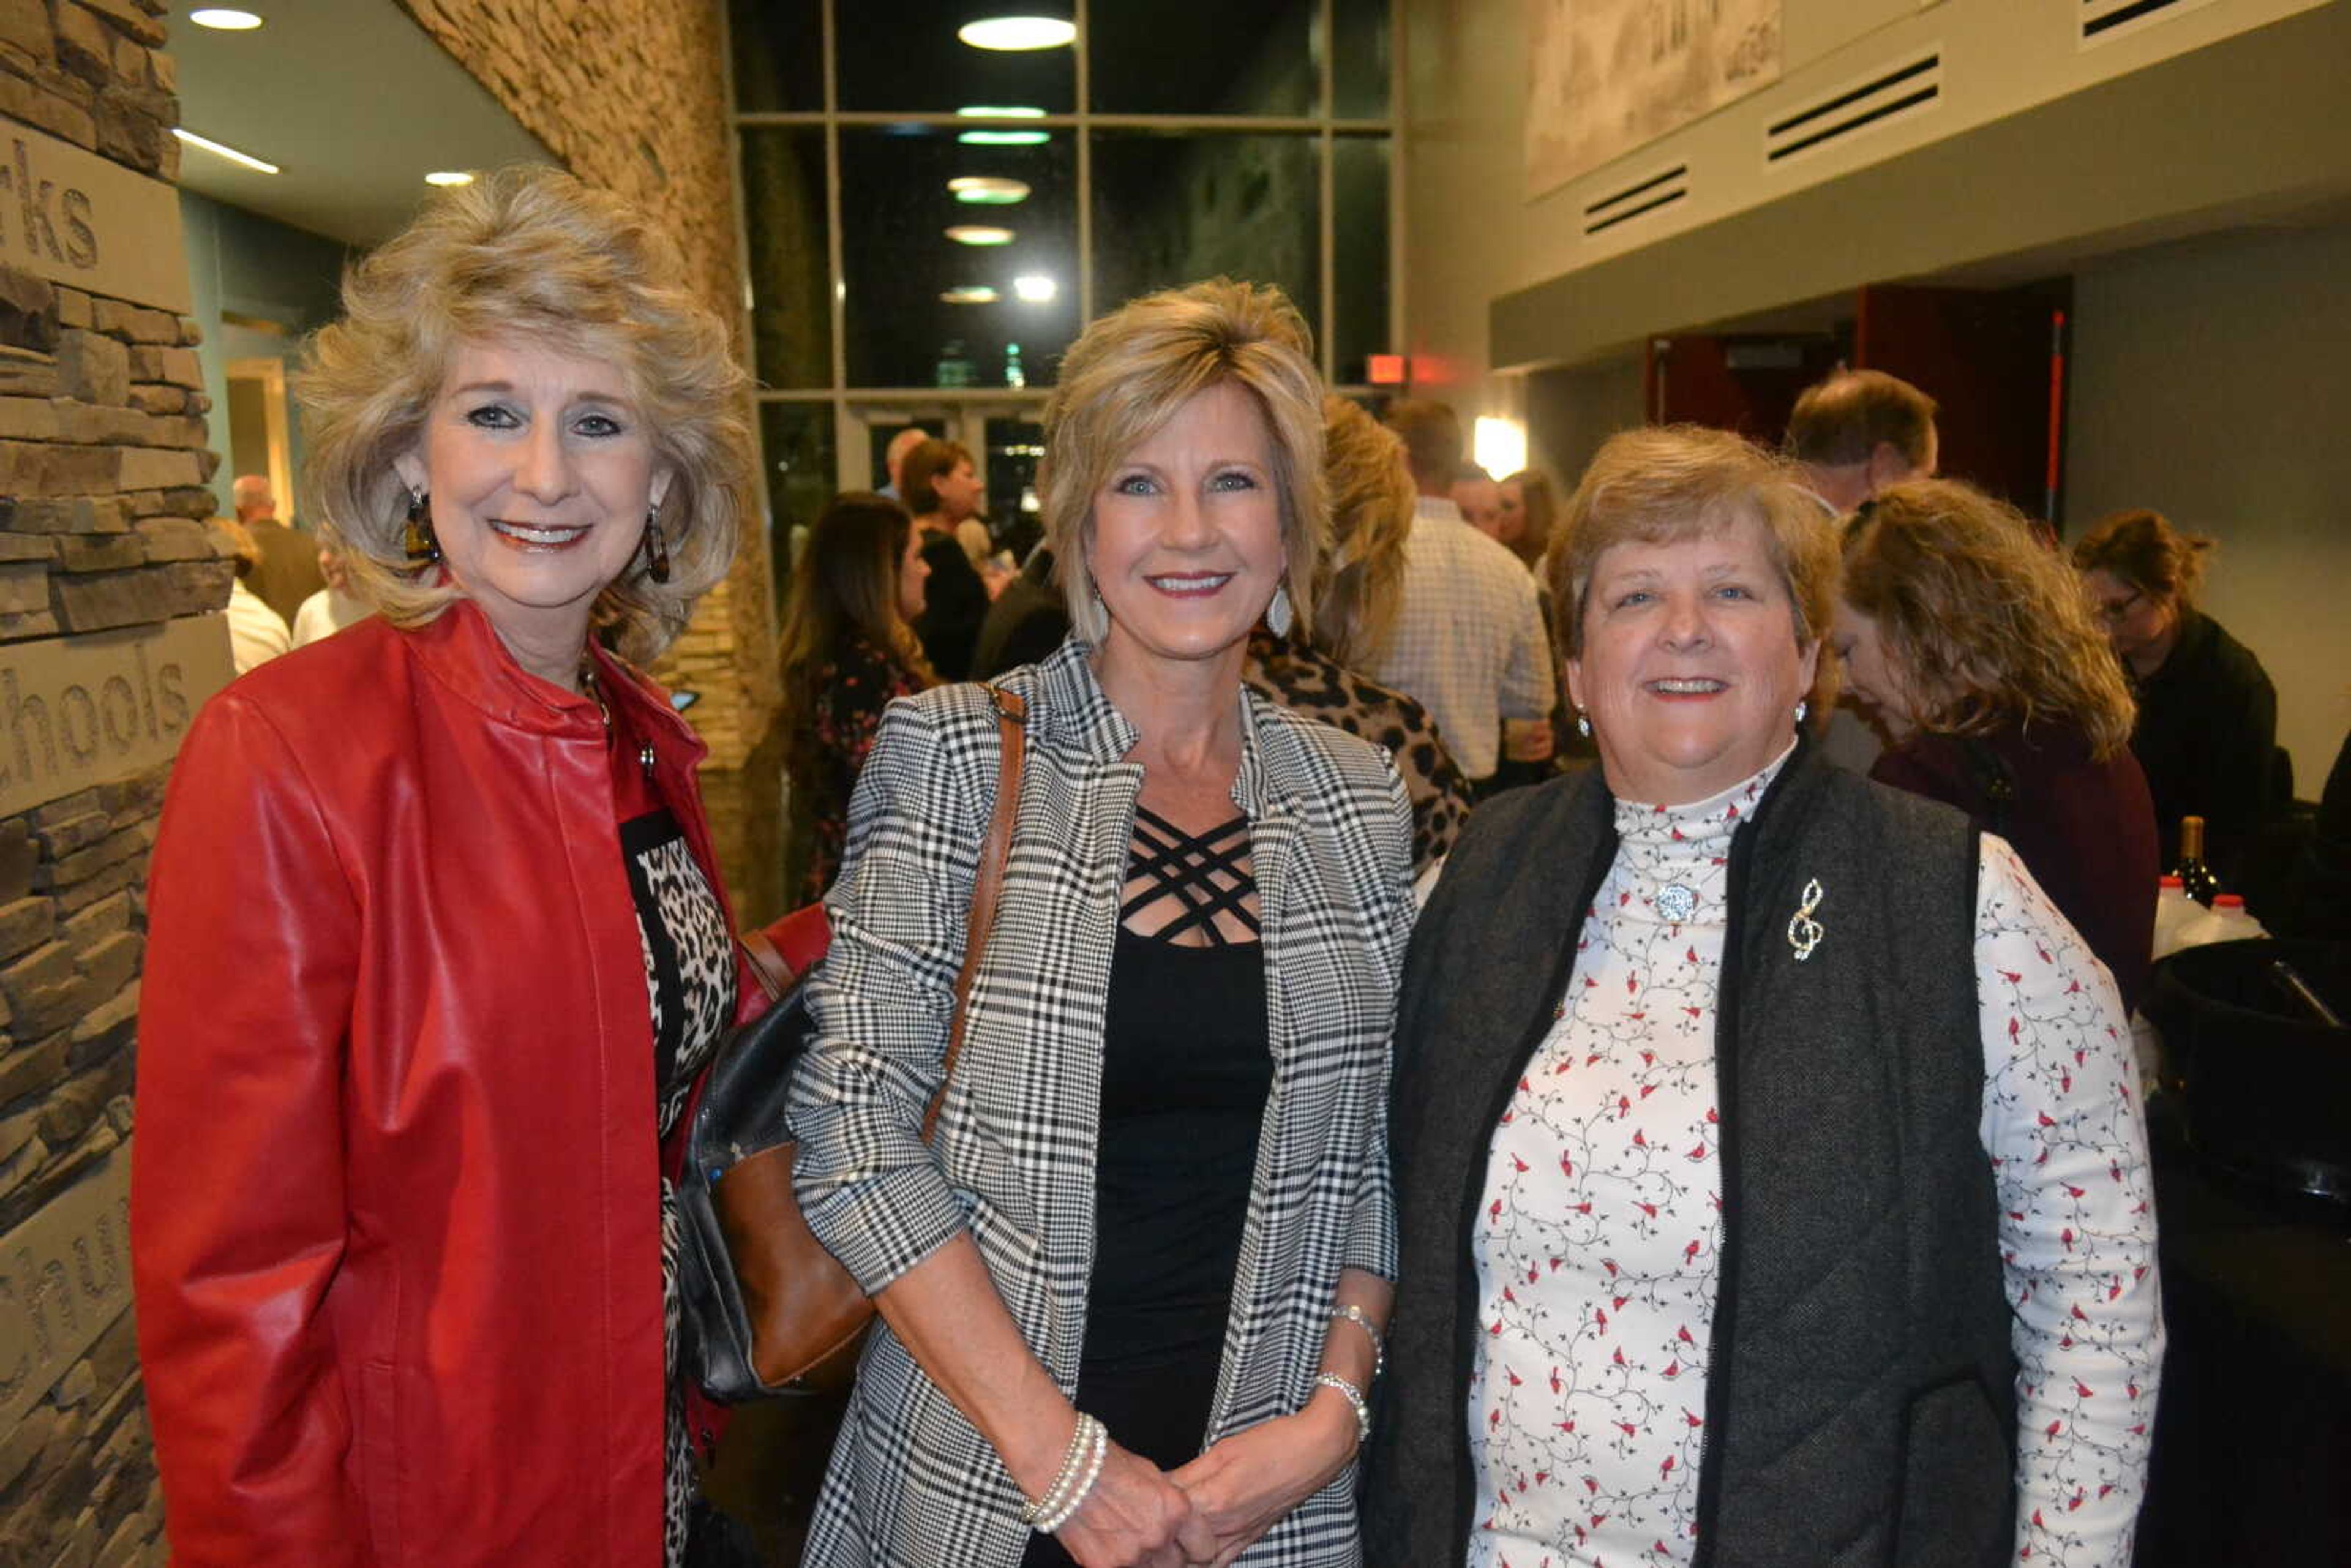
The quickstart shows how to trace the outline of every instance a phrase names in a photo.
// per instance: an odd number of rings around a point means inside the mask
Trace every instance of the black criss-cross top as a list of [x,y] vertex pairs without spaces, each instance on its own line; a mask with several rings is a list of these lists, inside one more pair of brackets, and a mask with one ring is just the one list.
[[1184,947],[1225,946],[1253,944],[1261,936],[1258,914],[1249,905],[1256,892],[1247,816],[1238,816],[1201,834],[1189,833],[1138,803],[1135,815],[1121,922],[1133,934]]
[[[1195,835],[1137,806],[1106,1004],[1096,1176],[1095,1253],[1079,1375],[1078,1404],[1105,1423],[1117,1442],[1164,1469],[1176,1468],[1202,1452],[1220,1367],[1257,1157],[1259,1135],[1274,1082],[1261,931],[1246,816]],[[1053,1539],[1039,1536],[1023,1561],[1029,1568],[1061,1568],[1071,1560]]]

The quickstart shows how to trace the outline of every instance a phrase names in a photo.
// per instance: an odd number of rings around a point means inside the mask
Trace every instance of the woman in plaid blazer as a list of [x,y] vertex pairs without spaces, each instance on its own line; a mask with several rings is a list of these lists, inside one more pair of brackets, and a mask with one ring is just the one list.
[[[981,688],[952,685],[892,706],[855,794],[844,873],[828,898],[834,944],[810,992],[820,1037],[794,1088],[799,1199],[812,1228],[877,1301],[883,1324],[869,1342],[808,1545],[808,1564],[1356,1564],[1360,1556],[1351,1473],[1392,1289],[1394,1238],[1384,1121],[1395,988],[1409,926],[1410,810],[1393,766],[1371,746],[1243,693],[1239,673],[1253,626],[1304,622],[1323,540],[1319,387],[1298,316],[1275,290],[1219,281],[1142,299],[1091,327],[1063,360],[1040,483],[1077,632],[1052,659],[1006,677],[1028,706],[1028,758],[1000,908],[970,994],[965,1040],[931,1145],[920,1126],[941,1073],[967,911],[997,770],[997,720]],[[1146,1322],[1158,1301],[1092,1288],[1192,1239],[1129,1224],[1125,1179],[1152,1134],[1123,1109],[1137,1035],[1157,1040],[1151,1072],[1233,1052],[1214,1020],[1249,1022],[1264,1089],[1241,1117],[1242,1156],[1203,1365],[1151,1379],[1108,1364],[1108,1325]],[[1251,977],[1245,993],[1198,987],[1135,1025],[1133,989],[1155,964]],[[1191,1411],[1150,1457],[1128,1447],[1166,1410]],[[1175,1150],[1144,1182],[1191,1180],[1190,1150]]]

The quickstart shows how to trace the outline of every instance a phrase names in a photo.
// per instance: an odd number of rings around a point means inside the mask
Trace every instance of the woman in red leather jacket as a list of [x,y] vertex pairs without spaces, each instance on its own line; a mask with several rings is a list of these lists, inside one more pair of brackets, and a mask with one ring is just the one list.
[[242,679],[204,707],[177,762],[153,861],[131,1205],[139,1330],[171,1537],[180,1568],[677,1563],[692,1498],[676,1367],[669,1201],[659,1155],[692,1077],[735,1017],[736,972],[695,768],[704,748],[655,687],[622,661],[658,653],[731,560],[749,462],[723,327],[688,294],[674,246],[627,205],[549,169],[506,171],[449,193],[347,277],[344,319],[318,335],[307,383],[309,511],[346,553],[353,583],[381,612]]

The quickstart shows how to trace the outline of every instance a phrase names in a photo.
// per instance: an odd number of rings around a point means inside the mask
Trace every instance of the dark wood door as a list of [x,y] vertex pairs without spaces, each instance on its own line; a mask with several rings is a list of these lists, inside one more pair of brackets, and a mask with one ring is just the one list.
[[1940,473],[1973,483],[2053,526],[2063,524],[2066,324],[2071,307],[2071,279],[2059,278],[2007,289],[1980,290],[1902,285],[1872,285],[1860,291],[1854,344],[1854,365],[1898,376],[1927,392],[1939,404]]

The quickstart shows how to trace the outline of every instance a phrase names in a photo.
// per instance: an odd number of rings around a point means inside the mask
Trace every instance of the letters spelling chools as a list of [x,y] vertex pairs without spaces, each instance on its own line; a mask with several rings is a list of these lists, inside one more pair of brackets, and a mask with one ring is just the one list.
[[[0,810],[17,810],[136,769],[150,758],[158,763],[172,754],[193,715],[189,674],[180,656],[183,650],[141,638],[124,648],[76,648],[61,640],[15,645],[0,652]],[[88,654],[100,655],[94,668]]]

